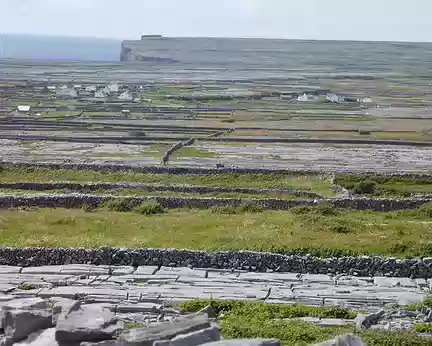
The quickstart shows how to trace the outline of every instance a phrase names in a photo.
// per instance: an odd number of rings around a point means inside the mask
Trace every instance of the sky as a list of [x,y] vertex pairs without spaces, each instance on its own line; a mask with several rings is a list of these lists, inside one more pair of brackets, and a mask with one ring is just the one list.
[[0,31],[4,33],[20,33],[42,35],[65,36],[101,37],[121,39],[138,39],[141,34],[161,34],[165,36],[208,37],[255,37],[330,40],[416,41],[432,43],[432,0],[364,0],[360,1],[344,0],[309,0],[305,1],[283,0],[0,0]]

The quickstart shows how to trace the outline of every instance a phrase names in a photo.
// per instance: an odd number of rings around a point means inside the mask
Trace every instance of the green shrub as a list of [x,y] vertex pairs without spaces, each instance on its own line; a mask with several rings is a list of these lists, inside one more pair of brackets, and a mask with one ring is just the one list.
[[429,308],[432,308],[432,294],[427,294],[424,298],[422,302],[422,305]]
[[26,284],[24,283],[20,285],[19,288],[19,289],[24,290],[32,290],[37,288],[36,285],[32,284]]
[[352,191],[356,194],[373,194],[376,190],[376,182],[369,180],[367,181],[362,181],[355,184],[353,189]]
[[299,205],[301,206],[296,206],[290,209],[290,210],[293,214],[300,215],[308,214],[312,212],[312,208],[311,206],[303,205]]
[[95,207],[86,203],[84,203],[81,208],[82,211],[85,212],[91,212],[95,210]]
[[238,315],[247,315],[256,316],[259,318],[264,317],[272,319],[310,317],[333,318],[341,318],[352,319],[356,317],[357,313],[346,310],[342,308],[330,306],[325,307],[321,306],[308,306],[300,304],[295,304],[291,305],[287,304],[268,304],[261,302],[234,300],[221,301],[215,300],[196,300],[184,303],[180,307],[183,312],[196,312],[208,306],[212,307],[218,313],[222,312],[226,313],[233,312]]
[[238,212],[238,211],[235,207],[227,205],[225,206],[217,206],[213,207],[210,209],[212,213],[219,214],[225,214],[230,215],[237,214]]
[[120,198],[116,199],[112,199],[106,202],[102,207],[110,211],[121,212],[129,212],[133,210],[134,208],[134,204],[131,200]]
[[134,209],[137,212],[144,215],[148,215],[159,214],[164,212],[164,209],[162,205],[158,202],[154,200],[150,200],[142,203]]
[[311,206],[303,205],[297,206],[291,209],[291,212],[298,215],[312,214],[326,216],[334,216],[339,214],[340,213],[338,208],[336,208],[330,204],[320,204],[315,206]]
[[367,346],[432,346],[432,340],[411,333],[405,332],[378,331],[366,331],[360,333],[360,334]]
[[332,232],[339,233],[343,234],[350,233],[350,231],[347,225],[345,225],[341,224],[331,225],[330,229]]
[[414,326],[413,331],[415,331],[421,333],[431,333],[432,331],[432,324],[428,323],[421,323]]
[[425,217],[432,218],[432,204],[430,203],[426,204],[424,204],[417,208],[418,215],[421,216]]

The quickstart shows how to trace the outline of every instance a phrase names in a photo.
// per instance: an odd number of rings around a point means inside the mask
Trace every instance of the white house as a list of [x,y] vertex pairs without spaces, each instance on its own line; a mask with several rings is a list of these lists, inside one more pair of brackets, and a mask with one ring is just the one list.
[[116,83],[112,83],[108,85],[107,88],[108,88],[110,92],[119,92],[119,85]]
[[326,96],[326,100],[333,103],[338,103],[343,102],[343,97],[340,96],[335,94],[327,94]]
[[67,85],[64,85],[60,86],[60,89],[67,89],[68,88]]
[[132,100],[133,98],[133,96],[129,94],[129,92],[127,91],[125,91],[119,95],[118,98],[120,100]]
[[312,95],[310,95],[305,93],[302,95],[298,96],[297,100],[301,102],[312,101],[319,99],[316,96]]
[[76,89],[81,89],[82,85],[78,84],[77,85],[73,85],[73,88]]
[[19,112],[29,112],[31,110],[31,106],[25,105],[19,105],[17,108]]
[[100,91],[96,91],[94,94],[94,97],[97,98],[106,98],[107,95],[105,94],[104,90],[98,90]]
[[371,103],[374,101],[369,97],[367,97],[363,99],[362,102],[365,103]]
[[110,95],[111,93],[111,89],[107,86],[106,88],[105,86],[102,90],[105,95]]
[[49,90],[56,90],[56,86],[50,85],[49,84],[46,88]]
[[78,95],[77,91],[71,88],[69,88],[65,89],[57,90],[56,95],[57,97],[67,99],[73,99],[77,97]]
[[97,90],[97,87],[95,85],[92,85],[88,86],[84,89],[87,91],[93,92]]

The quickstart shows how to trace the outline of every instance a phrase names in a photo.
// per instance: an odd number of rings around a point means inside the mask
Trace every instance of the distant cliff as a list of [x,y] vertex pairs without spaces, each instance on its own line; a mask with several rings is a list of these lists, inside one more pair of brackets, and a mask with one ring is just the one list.
[[170,46],[169,41],[171,40],[167,40],[159,35],[149,35],[145,36],[141,36],[141,40],[134,40],[122,41],[121,48],[120,61],[130,61],[153,62],[168,63],[177,62],[177,60],[169,56]]

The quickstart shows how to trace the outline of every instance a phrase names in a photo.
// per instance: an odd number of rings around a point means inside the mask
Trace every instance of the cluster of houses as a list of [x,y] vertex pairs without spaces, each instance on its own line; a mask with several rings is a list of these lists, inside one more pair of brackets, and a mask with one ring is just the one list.
[[360,103],[369,104],[373,103],[373,101],[370,97],[366,97],[361,99],[350,97],[345,96],[332,93],[327,93],[324,98],[323,95],[312,94],[302,93],[304,94],[297,96],[297,101],[301,102],[322,101],[334,103]]
[[72,86],[64,85],[61,86],[49,85],[45,87],[46,91],[50,92],[55,93],[56,97],[60,99],[64,99],[68,100],[75,99],[79,97],[92,97],[96,99],[108,99],[106,98],[117,99],[123,101],[140,101],[140,98],[135,98],[132,92],[127,89],[128,88],[117,83],[111,83],[107,85],[102,87],[96,85],[92,85],[84,86],[77,84]]

